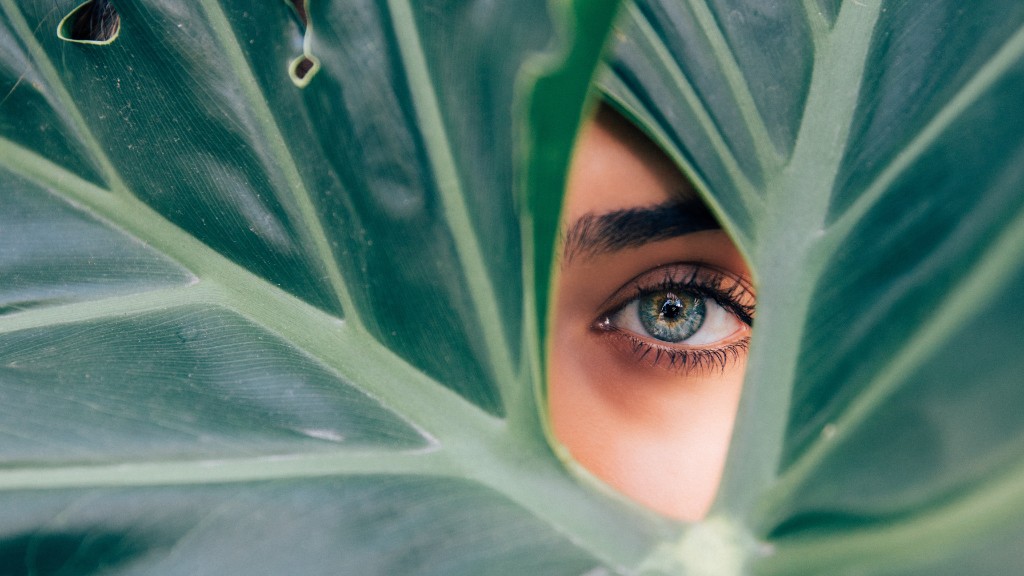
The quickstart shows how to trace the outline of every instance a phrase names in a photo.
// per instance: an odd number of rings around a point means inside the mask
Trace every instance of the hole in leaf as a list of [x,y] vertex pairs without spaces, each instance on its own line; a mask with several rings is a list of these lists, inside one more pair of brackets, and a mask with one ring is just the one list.
[[304,79],[309,72],[314,66],[314,62],[308,58],[302,57],[296,62],[294,73],[297,78]]
[[70,42],[103,45],[112,43],[117,37],[120,31],[120,16],[110,0],[90,0],[73,9],[58,25],[58,36],[62,39]]
[[308,16],[308,0],[284,0],[292,9],[293,13],[299,24],[302,36],[303,54],[292,60],[289,65],[289,75],[294,85],[300,88],[306,87],[320,68],[320,63],[317,58],[311,55],[309,49],[309,36],[310,30]]
[[298,87],[303,88],[311,81],[320,67],[319,60],[312,56],[302,55],[292,60],[289,69],[289,74],[294,84]]

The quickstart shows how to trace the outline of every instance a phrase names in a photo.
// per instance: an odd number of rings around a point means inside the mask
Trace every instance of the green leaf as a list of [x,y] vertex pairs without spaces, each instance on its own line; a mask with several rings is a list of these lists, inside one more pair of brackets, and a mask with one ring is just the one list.
[[[758,278],[759,308],[742,404],[726,476],[711,518],[683,527],[578,481],[550,449],[542,420],[543,344],[552,253],[567,158],[614,2],[367,1],[306,2],[300,18],[289,2],[121,0],[117,35],[94,44],[61,40],[75,2],[0,0],[0,556],[3,573],[276,574],[1008,574],[1024,563],[1018,544],[1024,535],[1024,421],[1016,344],[1024,339],[1024,113],[1024,7],[1016,0],[957,2],[646,0],[623,7],[600,88],[686,170],[748,257]],[[300,78],[303,58],[315,65]]]
[[780,3],[684,0],[644,1],[628,7],[602,85],[607,95],[687,169],[748,256],[758,279],[758,318],[738,424],[715,515],[748,528],[763,544],[750,569],[762,574],[1008,574],[1023,565],[1017,543],[1024,535],[1024,449],[1019,344],[1024,338],[1024,193],[1024,6],[1016,1],[897,3],[872,1]]
[[[523,293],[536,259],[551,252],[551,220],[528,230],[539,242],[524,243],[518,212],[530,201],[558,205],[571,141],[615,6],[609,1],[549,6],[547,2],[311,2],[299,19],[287,2],[118,0],[119,34],[102,44],[65,41],[56,30],[97,6],[0,0],[0,509],[0,573],[404,574],[619,573],[629,571],[679,528],[617,498],[582,488],[550,449],[540,423],[540,347],[534,296]],[[320,65],[299,78],[302,57]],[[550,124],[555,141],[539,139]]]

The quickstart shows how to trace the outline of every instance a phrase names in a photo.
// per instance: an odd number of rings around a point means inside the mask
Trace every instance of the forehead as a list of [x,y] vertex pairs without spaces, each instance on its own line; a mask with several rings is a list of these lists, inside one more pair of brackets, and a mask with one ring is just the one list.
[[586,214],[599,214],[612,211],[664,203],[670,200],[688,199],[696,197],[691,186],[670,160],[643,134],[610,108],[601,107],[595,117],[584,126],[577,143],[569,173],[565,214],[566,221],[571,222]]

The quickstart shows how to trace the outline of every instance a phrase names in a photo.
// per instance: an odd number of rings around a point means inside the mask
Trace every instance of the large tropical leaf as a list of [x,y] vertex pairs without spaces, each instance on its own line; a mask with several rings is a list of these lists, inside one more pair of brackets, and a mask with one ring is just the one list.
[[0,2],[0,573],[596,574],[653,572],[700,574],[1007,574],[1023,564],[1024,447],[1015,344],[1024,340],[1019,300],[1024,292],[1024,8],[1015,0],[988,0],[965,7],[949,0],[916,3],[708,1],[641,2],[624,8],[602,88],[688,171],[750,259],[759,280],[759,311],[743,404],[726,479],[712,517],[690,527],[677,526],[578,484],[546,446],[537,404],[551,252],[562,176],[588,79],[613,7],[592,1],[556,5],[538,1],[312,2],[307,27],[286,2],[122,0],[117,39],[101,45],[60,41],[57,23],[76,6],[63,1]]
[[688,169],[752,262],[759,288],[757,327],[730,462],[713,516],[700,538],[743,543],[742,533],[762,541],[753,570],[766,574],[1011,574],[1024,567],[1024,427],[1020,345],[1024,338],[1024,144],[1024,5],[1017,0],[898,2],[879,1],[805,2],[642,0],[626,9],[603,86],[610,98]]
[[2,0],[0,48],[0,573],[476,574],[617,572],[637,563],[672,527],[619,500],[582,491],[546,445],[534,393],[540,368],[532,305],[521,289],[533,255],[523,261],[517,207],[545,195],[517,188],[528,176],[558,202],[568,149],[614,6],[606,2],[550,7],[547,2],[310,2],[307,25],[288,2],[117,0],[121,30],[111,42],[75,43],[68,2]]

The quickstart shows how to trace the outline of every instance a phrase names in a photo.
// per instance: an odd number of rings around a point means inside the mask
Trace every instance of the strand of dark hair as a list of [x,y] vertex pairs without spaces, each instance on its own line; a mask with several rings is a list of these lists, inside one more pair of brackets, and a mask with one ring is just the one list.
[[94,0],[76,12],[75,17],[68,28],[69,36],[72,40],[93,41],[101,42],[112,39],[117,32],[120,22],[120,17],[113,4],[110,0]]

